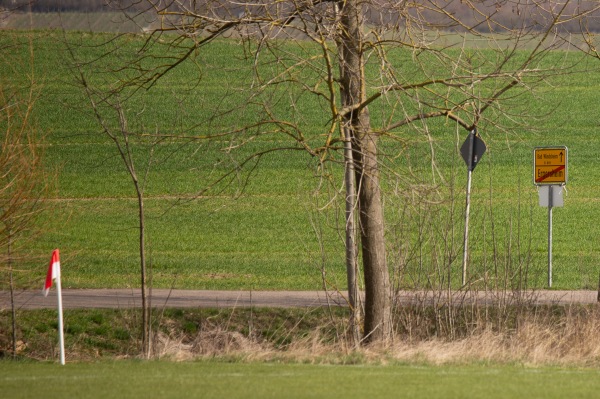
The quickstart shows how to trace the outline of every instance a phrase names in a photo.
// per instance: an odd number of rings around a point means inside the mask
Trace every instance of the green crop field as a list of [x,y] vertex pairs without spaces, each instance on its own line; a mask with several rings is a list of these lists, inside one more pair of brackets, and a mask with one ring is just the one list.
[[377,366],[282,364],[274,363],[261,364],[225,363],[208,361],[187,363],[121,361],[117,362],[83,363],[71,364],[62,367],[55,364],[0,362],[0,388],[8,398],[45,398],[83,397],[91,399],[115,397],[140,398],[156,396],[163,398],[179,398],[183,395],[207,398],[244,398],[250,396],[257,398],[329,398],[333,397],[358,398],[368,395],[372,397],[425,398],[518,398],[522,397],[546,399],[570,397],[595,398],[600,387],[598,370],[590,369],[549,368],[533,369],[521,366],[415,366],[399,365]]
[[[148,253],[153,286],[198,289],[320,289],[325,277],[328,288],[345,288],[343,232],[342,172],[339,153],[324,168],[284,136],[267,135],[238,149],[225,151],[230,142],[140,138],[133,143],[136,166],[144,186],[148,236]],[[43,144],[46,169],[57,172],[56,189],[46,203],[47,211],[37,227],[44,232],[21,250],[37,259],[15,267],[19,272],[18,285],[25,288],[41,287],[50,253],[55,246],[61,249],[64,288],[133,287],[139,286],[135,190],[113,143],[103,134],[81,89],[77,87],[67,44],[73,48],[79,60],[93,60],[110,50],[98,65],[86,66],[92,84],[105,88],[118,84],[105,66],[123,65],[144,40],[140,35],[124,36],[104,47],[108,34],[41,32],[30,33],[2,31],[0,47],[9,48],[19,42],[18,50],[8,52],[0,73],[0,83],[25,85],[32,76],[40,92],[34,108],[35,126],[47,136]],[[564,207],[554,209],[554,289],[597,288],[600,254],[597,242],[600,230],[598,147],[598,73],[565,74],[543,87],[534,96],[524,93],[518,105],[532,115],[527,126],[508,133],[490,128],[479,131],[489,148],[474,173],[471,224],[471,280],[476,284],[503,284],[543,288],[546,283],[547,241],[547,209],[538,206],[538,194],[532,182],[533,147],[561,145],[569,147],[569,178]],[[431,123],[429,138],[402,131],[397,142],[383,138],[385,206],[390,267],[400,288],[421,287],[434,276],[446,275],[459,284],[466,177],[466,169],[457,149],[467,136],[446,120]],[[242,47],[238,42],[222,40],[202,51],[195,62],[184,63],[149,90],[132,91],[123,106],[133,131],[168,135],[183,132],[189,137],[216,133],[251,120],[260,109],[251,102],[243,109],[213,117],[219,111],[247,101],[242,90],[253,78]],[[311,138],[318,139],[327,123],[326,105],[299,93],[290,94],[283,90],[275,92],[280,107],[288,94],[296,106],[307,110],[299,124]],[[250,155],[277,147],[285,149],[267,154],[210,188],[209,183]],[[575,53],[552,52],[549,62],[579,55]],[[371,110],[375,123],[386,115],[376,105]],[[102,109],[114,126],[114,109]],[[590,60],[580,69],[600,67]],[[409,194],[425,186],[421,198]],[[440,174],[431,167],[432,151]],[[33,47],[33,58],[29,58],[29,42]]]

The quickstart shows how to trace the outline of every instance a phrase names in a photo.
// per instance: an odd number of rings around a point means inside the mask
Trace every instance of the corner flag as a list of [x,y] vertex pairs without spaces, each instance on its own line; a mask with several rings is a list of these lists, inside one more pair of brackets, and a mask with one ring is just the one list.
[[65,365],[64,336],[62,303],[61,280],[59,250],[55,249],[52,253],[52,255],[47,273],[46,279],[43,291],[44,296],[46,297],[52,285],[52,281],[55,280],[56,282],[57,297],[58,303],[58,327],[60,351],[60,361],[61,365]]

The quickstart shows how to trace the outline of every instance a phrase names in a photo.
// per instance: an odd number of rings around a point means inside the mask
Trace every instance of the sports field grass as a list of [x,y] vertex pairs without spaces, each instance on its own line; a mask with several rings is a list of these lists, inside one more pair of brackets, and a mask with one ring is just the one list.
[[6,397],[23,399],[44,397],[49,399],[71,397],[90,399],[120,397],[133,399],[151,397],[172,398],[191,397],[214,398],[323,398],[342,397],[350,399],[368,397],[376,398],[389,397],[418,399],[441,398],[536,398],[545,399],[570,397],[575,398],[595,398],[600,387],[599,371],[593,369],[545,368],[529,368],[521,366],[420,366],[398,365],[376,366],[335,365],[226,363],[206,361],[186,363],[119,361],[115,362],[80,363],[63,366],[47,363],[30,363],[0,362],[0,388]]
[[[206,192],[202,191],[213,178],[251,154],[277,146],[294,146],[280,136],[266,137],[234,152],[222,151],[228,143],[164,140],[158,143],[142,140],[133,144],[139,173],[149,166],[145,187],[149,254],[153,286],[201,289],[320,289],[325,275],[329,287],[345,288],[341,197],[333,195],[342,188],[341,167],[333,161],[325,174],[318,170],[316,161],[301,151],[285,150],[263,156],[256,169],[244,168],[227,185],[221,184]],[[507,134],[491,129],[480,132],[489,149],[474,173],[471,224],[471,280],[494,284],[540,288],[546,285],[547,237],[547,210],[538,206],[537,192],[532,183],[532,151],[535,146],[567,145],[569,152],[569,179],[565,207],[554,210],[554,287],[562,289],[596,288],[598,282],[600,211],[596,205],[600,196],[596,105],[599,93],[595,88],[600,72],[560,76],[533,97],[524,96],[521,106],[542,118],[530,120],[530,127]],[[34,34],[34,75],[41,88],[36,107],[36,126],[47,134],[45,151],[47,168],[58,171],[57,190],[47,203],[49,210],[41,226],[45,233],[25,250],[45,260],[21,265],[18,285],[30,288],[42,285],[47,257],[55,246],[62,250],[63,287],[74,288],[139,286],[134,189],[113,145],[101,134],[81,92],[75,87],[62,34],[41,31]],[[442,284],[448,273],[455,284],[459,284],[466,171],[457,149],[467,135],[444,120],[430,124],[431,138],[400,132],[401,144],[383,139],[381,150],[386,156],[383,178],[389,254],[388,261],[401,288],[419,287],[433,279]],[[252,119],[253,107],[212,120],[206,109],[245,101],[235,89],[252,76],[242,58],[244,48],[233,41],[220,41],[199,56],[197,65],[186,63],[148,91],[139,92],[127,105],[132,129],[144,132],[186,131],[189,135],[219,132],[225,127]],[[107,48],[96,46],[106,41],[108,35],[70,32],[66,37],[81,59],[93,59]],[[328,121],[320,103],[298,95],[296,105],[306,107],[308,117],[299,124],[316,137]],[[11,52],[0,77],[3,82],[23,80],[29,65],[27,46],[22,52]],[[105,65],[120,62],[144,40],[138,36],[126,36],[117,41]],[[90,68],[94,84],[109,85],[101,68]],[[27,42],[28,34],[5,34],[0,39],[4,45],[18,39]],[[410,194],[412,188],[431,188],[421,200]],[[432,147],[443,179],[431,171]],[[556,52],[549,58],[576,57],[575,53]],[[384,113],[373,106],[374,121]],[[200,192],[201,198],[189,199]]]

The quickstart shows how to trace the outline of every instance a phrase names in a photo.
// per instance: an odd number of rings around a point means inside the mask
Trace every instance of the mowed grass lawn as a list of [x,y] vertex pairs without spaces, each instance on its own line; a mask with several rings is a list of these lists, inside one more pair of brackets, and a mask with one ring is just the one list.
[[[297,150],[278,151],[264,156],[256,168],[243,168],[227,182],[204,191],[215,178],[251,154],[275,147],[294,147],[282,136],[268,136],[232,152],[222,151],[229,143],[165,140],[158,142],[143,140],[133,142],[138,175],[145,177],[147,248],[153,286],[198,289],[320,289],[325,275],[328,288],[345,288],[342,197],[334,194],[343,188],[341,166],[333,161],[325,174],[318,170],[316,160]],[[479,282],[483,276],[508,280],[508,285],[520,285],[525,277],[529,287],[544,288],[546,280],[547,240],[547,210],[538,206],[537,190],[532,183],[533,147],[561,145],[569,147],[569,179],[565,207],[554,211],[554,289],[596,289],[598,280],[600,221],[600,171],[597,154],[600,148],[597,113],[599,72],[561,76],[532,96],[525,95],[520,106],[539,118],[529,120],[530,126],[506,135],[490,126],[479,131],[489,148],[474,173],[471,224],[471,278]],[[40,88],[35,110],[35,126],[47,135],[44,145],[47,169],[58,171],[56,189],[47,203],[48,211],[38,226],[44,233],[23,250],[44,260],[56,246],[61,249],[64,288],[135,287],[139,285],[135,192],[113,144],[102,135],[82,93],[76,86],[66,43],[73,47],[80,60],[96,60],[108,47],[97,46],[110,38],[102,34],[37,32],[32,35],[5,31],[0,39],[3,46],[19,40],[26,46],[7,55],[0,77],[5,82],[25,81],[24,77],[33,75]],[[438,261],[449,262],[452,281],[459,284],[466,171],[458,149],[467,135],[442,119],[430,125],[430,137],[419,136],[410,131],[398,132],[401,143],[382,139],[384,196],[390,269],[405,274],[396,278],[402,288],[420,287],[440,275]],[[197,64],[185,63],[148,91],[139,91],[125,104],[132,131],[169,133],[185,131],[190,135],[214,133],[252,119],[253,107],[212,118],[209,109],[244,102],[236,88],[246,87],[252,74],[242,56],[244,48],[234,41],[220,41],[200,53]],[[295,106],[304,108],[308,119],[299,121],[306,134],[318,140],[327,121],[326,105],[299,95]],[[144,40],[138,36],[126,36],[108,45],[114,47],[103,62],[113,66],[126,61]],[[27,288],[42,286],[47,260],[20,264],[17,285]],[[92,83],[106,88],[111,76],[100,67],[89,68]],[[410,190],[425,186],[438,189],[445,200],[433,195],[417,198]],[[430,153],[435,152],[438,169],[444,180],[432,170]],[[27,50],[28,37],[33,37],[33,70]],[[550,54],[551,61],[577,54],[558,52]],[[373,118],[376,123],[384,112],[373,105]],[[593,61],[581,68],[594,67]]]
[[187,363],[125,361],[69,364],[65,366],[47,363],[18,363],[0,362],[0,386],[4,397],[18,399],[45,397],[49,399],[73,397],[89,399],[118,397],[131,399],[152,397],[169,398],[195,397],[208,398],[348,398],[376,398],[389,397],[419,399],[442,398],[446,399],[463,398],[509,399],[514,398],[596,398],[600,385],[600,371],[592,369],[546,368],[536,369],[519,366],[422,366],[396,365],[379,366],[367,365],[324,365],[261,363],[230,363],[206,361]]

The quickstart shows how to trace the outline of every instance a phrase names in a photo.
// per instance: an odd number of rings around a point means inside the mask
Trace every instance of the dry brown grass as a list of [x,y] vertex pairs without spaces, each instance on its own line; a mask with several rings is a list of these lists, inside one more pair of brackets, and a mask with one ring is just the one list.
[[156,358],[165,358],[177,361],[191,360],[197,358],[209,358],[231,356],[241,356],[246,357],[252,354],[257,354],[265,352],[267,348],[263,345],[248,338],[237,332],[231,332],[216,329],[212,331],[200,332],[192,342],[183,337],[173,338],[163,333],[159,333],[155,341],[156,343],[154,349]]
[[492,320],[483,318],[483,310],[475,310],[479,315],[471,317],[478,322],[466,327],[458,334],[459,338],[451,339],[447,336],[416,339],[399,339],[390,350],[390,356],[394,359],[402,361],[423,361],[435,364],[477,362],[521,363],[539,365],[549,364],[556,365],[600,365],[600,340],[598,333],[600,326],[600,309],[596,307],[585,307],[569,306],[565,307],[549,306],[513,310],[512,317],[496,318]]
[[[514,317],[509,323],[506,318],[500,326],[496,320],[484,319],[484,315],[491,315],[483,309],[477,309],[471,320],[478,319],[480,324],[474,323],[468,326],[463,326],[451,336],[411,336],[399,330],[392,344],[387,346],[372,346],[356,349],[344,338],[340,331],[331,332],[327,329],[316,329],[309,333],[289,332],[290,342],[285,345],[278,345],[268,339],[246,336],[238,332],[214,326],[209,330],[200,332],[192,338],[181,336],[174,338],[163,334],[159,336],[156,347],[158,357],[176,360],[186,360],[202,358],[226,358],[244,361],[284,361],[308,363],[386,363],[401,362],[439,364],[460,364],[477,362],[506,363],[516,363],[532,365],[600,366],[600,309],[595,307],[564,307],[551,306],[531,308],[514,313]],[[344,328],[338,323],[325,321],[330,329]]]

